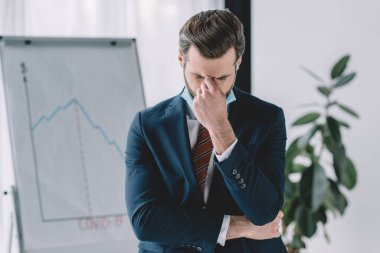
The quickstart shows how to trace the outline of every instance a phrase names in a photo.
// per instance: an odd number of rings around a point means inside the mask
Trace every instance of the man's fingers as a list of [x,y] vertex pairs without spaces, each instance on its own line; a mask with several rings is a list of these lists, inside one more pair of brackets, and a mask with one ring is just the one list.
[[278,217],[283,218],[284,216],[284,212],[283,211],[279,211],[279,212],[276,217]]
[[273,222],[271,229],[271,235],[274,237],[272,238],[276,238],[280,236],[282,232],[281,222]]
[[283,212],[279,212],[279,213],[275,219],[271,222],[270,227],[270,233],[272,237],[273,238],[277,238],[281,236],[282,230],[282,222]]
[[200,87],[201,91],[201,94],[204,95],[205,95],[208,90],[208,89],[205,83],[202,83]]
[[278,234],[277,238],[278,237],[282,234],[282,220],[280,219],[278,223],[276,225],[276,230]]
[[206,77],[204,82],[207,87],[211,93],[214,93],[217,88],[217,86],[215,84],[214,80],[209,77]]
[[282,217],[283,219],[284,214],[281,210],[273,221],[274,223],[278,223],[281,222]]
[[202,92],[201,88],[198,88],[196,91],[196,97],[200,97]]

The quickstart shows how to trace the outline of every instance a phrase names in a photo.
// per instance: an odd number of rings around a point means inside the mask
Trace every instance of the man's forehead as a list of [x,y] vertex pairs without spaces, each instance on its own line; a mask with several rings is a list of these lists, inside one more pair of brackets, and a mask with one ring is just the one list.
[[189,69],[191,73],[204,77],[208,76],[219,77],[226,75],[230,75],[234,73],[235,65],[235,57],[234,52],[231,56],[230,52],[226,53],[226,54],[219,58],[213,59],[209,59],[202,56],[195,50],[190,49],[188,52],[186,65]]

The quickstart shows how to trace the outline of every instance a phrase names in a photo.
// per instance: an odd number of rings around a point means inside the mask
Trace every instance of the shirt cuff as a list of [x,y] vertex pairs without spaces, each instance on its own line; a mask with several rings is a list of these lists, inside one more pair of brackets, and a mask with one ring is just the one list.
[[221,162],[227,159],[230,155],[234,148],[237,143],[238,140],[237,139],[230,145],[231,146],[226,149],[228,150],[225,150],[222,154],[218,155],[216,152],[215,155],[218,161]]
[[222,246],[226,245],[225,244],[227,233],[229,227],[230,219],[230,215],[224,215],[224,216],[221,228],[217,241],[217,243],[221,245]]

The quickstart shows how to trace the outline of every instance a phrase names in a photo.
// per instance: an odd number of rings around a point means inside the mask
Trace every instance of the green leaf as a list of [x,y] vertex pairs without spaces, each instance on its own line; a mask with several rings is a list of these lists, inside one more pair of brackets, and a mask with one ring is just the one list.
[[323,135],[323,142],[326,146],[329,151],[332,152],[334,151],[335,145],[334,140],[333,140],[327,127],[327,125],[326,125],[324,126],[323,127],[323,131],[322,129]]
[[331,193],[330,197],[331,196],[333,197],[332,202],[334,206],[339,212],[342,216],[348,204],[347,200],[344,195],[343,195],[339,189],[338,185],[332,180],[329,180],[330,185],[329,190]]
[[299,206],[295,214],[297,223],[299,227],[299,228],[304,235],[309,238],[313,235],[314,235],[317,229],[317,221],[315,215],[313,215],[312,211],[303,205]]
[[335,144],[335,145],[339,145],[341,142],[341,135],[340,131],[339,124],[336,119],[330,116],[328,116],[327,119],[327,126],[329,131],[329,135],[330,135]]
[[329,88],[325,86],[318,86],[317,88],[320,93],[327,97],[329,97],[330,93],[331,95],[332,90]]
[[295,249],[299,249],[304,248],[306,247],[305,243],[301,238],[299,235],[294,235],[292,241],[291,246]]
[[326,208],[323,206],[321,206],[318,210],[318,212],[316,214],[318,218],[318,220],[322,222],[322,224],[326,224],[327,222]]
[[341,181],[344,186],[348,189],[350,190],[353,189],[356,184],[357,180],[357,175],[355,167],[352,161],[347,157],[346,156],[347,162],[347,164],[343,171],[341,173]]
[[300,138],[299,136],[298,138],[294,139],[287,149],[286,154],[286,160],[285,169],[286,175],[287,175],[292,172],[293,161],[301,152],[302,151],[298,148],[297,144]]
[[313,122],[319,118],[320,117],[320,113],[312,112],[313,113],[309,113],[303,116],[302,116],[295,121],[293,122],[292,126],[303,125],[308,123]]
[[286,175],[288,175],[294,173],[301,173],[308,167],[306,166],[301,164],[290,162],[286,164]]
[[357,114],[354,110],[353,110],[347,106],[342,104],[338,104],[339,108],[340,108],[345,112],[349,114],[354,117],[359,118],[358,112]]
[[[332,187],[329,184],[329,186],[326,193],[326,197],[323,204],[325,208],[329,210],[335,215],[335,211],[337,210],[336,206],[334,194],[332,192],[330,188]],[[330,183],[330,179],[329,182]]]
[[314,171],[314,166],[310,166],[310,167],[306,169],[304,173],[302,175],[300,182],[300,192],[301,198],[305,204],[308,208],[311,208],[313,185],[312,187]]
[[314,212],[318,210],[324,201],[326,193],[328,186],[328,181],[325,173],[323,168],[318,164],[316,164],[309,167],[303,174],[301,178],[300,185],[300,191],[301,197],[306,206],[310,208]]
[[296,188],[295,183],[291,182],[288,178],[285,178],[285,193],[284,191],[285,200],[293,198],[296,193]]
[[344,76],[338,79],[338,80],[333,86],[334,88],[338,88],[343,86],[347,84],[354,78],[355,78],[356,74],[357,73],[351,73],[349,74]]
[[306,134],[299,139],[298,144],[298,148],[301,149],[301,150],[306,148],[312,138],[318,130],[319,130],[321,126],[319,125],[314,125]]
[[328,108],[332,106],[337,104],[337,101],[331,101],[333,102],[329,102],[326,106],[326,108]]
[[332,242],[331,241],[330,238],[328,234],[325,226],[323,226],[324,228],[324,236],[328,243]]
[[345,148],[343,144],[341,144],[333,150],[332,154],[333,156],[333,164],[336,176],[337,176],[338,182],[343,183],[343,181],[342,181],[347,169],[347,163],[348,161],[346,155]]
[[339,124],[340,125],[348,129],[350,128],[350,125],[347,123],[341,120],[337,120],[337,121]]
[[289,200],[289,205],[288,203],[287,208],[284,208],[284,216],[283,221],[286,226],[287,226],[292,222],[295,220],[295,214],[297,209],[301,202],[300,203],[300,198],[297,196]]
[[334,79],[338,77],[343,73],[346,68],[348,62],[351,56],[347,55],[343,57],[333,66],[331,73],[331,78]]
[[308,166],[306,166],[302,164],[295,163],[294,165],[293,163],[292,172],[293,173],[297,173],[305,171]]
[[309,144],[308,144],[305,149],[308,154],[309,154],[309,158],[312,157],[310,158],[315,158],[314,150],[314,146],[313,146]]
[[291,161],[302,151],[298,148],[297,144],[300,138],[299,136],[298,138],[294,139],[292,143],[291,143],[287,149],[286,154],[286,159],[287,161]]
[[322,82],[323,84],[324,82],[324,80],[314,73],[309,69],[307,67],[301,66],[301,67],[305,72],[318,81]]
[[[340,145],[340,143],[336,144],[336,142],[339,138],[335,140],[330,132],[329,128],[326,123],[326,125],[321,126],[321,130],[323,137],[323,142],[331,153],[335,152],[336,148]],[[335,119],[338,124],[338,128],[340,126],[348,128],[350,127],[346,122],[336,119]],[[334,124],[333,122],[332,125]]]
[[314,172],[312,188],[312,203],[311,207],[313,212],[317,211],[322,204],[324,200],[328,186],[328,182],[324,169],[318,164],[314,166]]

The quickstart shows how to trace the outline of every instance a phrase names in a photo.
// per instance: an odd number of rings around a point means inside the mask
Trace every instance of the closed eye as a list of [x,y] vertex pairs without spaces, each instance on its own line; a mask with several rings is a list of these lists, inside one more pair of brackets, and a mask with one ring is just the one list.
[[[223,75],[217,78],[214,78],[219,81],[224,81],[230,76],[232,75],[230,74],[226,75]],[[192,73],[194,77],[198,80],[202,80],[206,78],[198,74],[194,73]]]

